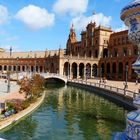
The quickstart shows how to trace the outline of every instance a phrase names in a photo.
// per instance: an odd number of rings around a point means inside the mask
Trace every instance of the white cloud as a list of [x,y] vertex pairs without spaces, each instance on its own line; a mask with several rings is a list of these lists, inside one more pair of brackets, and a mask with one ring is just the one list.
[[115,32],[124,31],[122,30],[127,30],[129,28],[123,24],[122,25],[121,27],[115,29]]
[[79,30],[84,30],[88,23],[90,23],[92,20],[92,22],[96,22],[96,24],[97,26],[101,24],[101,25],[106,26],[110,26],[110,22],[112,18],[111,17],[111,16],[106,17],[108,16],[106,16],[102,13],[97,13],[99,14],[95,14],[91,16],[87,17],[83,15],[73,18],[71,23],[73,23],[76,29]]
[[50,13],[48,13],[48,11],[46,9],[38,7],[33,5],[28,5],[30,6],[25,7],[17,12],[16,17],[15,15],[16,19],[18,19],[28,26],[30,29],[35,30],[43,28],[46,28],[53,25],[54,24],[55,16],[54,14]]
[[8,19],[8,12],[7,8],[1,5],[0,6],[0,24],[4,24]]
[[72,16],[74,16],[78,14],[82,14],[82,13],[86,12],[88,4],[88,0],[57,0],[57,2],[53,5],[53,9],[56,14],[60,14],[63,15],[68,14]]

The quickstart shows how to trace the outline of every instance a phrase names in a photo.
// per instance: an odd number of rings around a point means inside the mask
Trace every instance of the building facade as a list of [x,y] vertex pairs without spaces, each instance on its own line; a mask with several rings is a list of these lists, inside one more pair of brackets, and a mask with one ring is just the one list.
[[102,26],[98,26],[97,28],[95,23],[89,23],[86,28],[86,31],[82,31],[81,34],[81,41],[77,41],[76,36],[73,25],[72,26],[70,30],[70,33],[68,38],[66,50],[66,54],[68,58],[68,61],[64,63],[64,71],[66,75],[70,74],[70,77],[75,78],[83,77],[86,78],[93,78],[97,76],[100,77],[106,77],[107,79],[116,80],[121,80],[125,81],[127,80],[131,81],[135,81],[137,77],[137,76],[133,69],[132,70],[132,65],[136,60],[138,56],[139,52],[138,47],[129,42],[128,36],[128,32],[127,30],[118,32],[113,32],[110,28],[106,28]]
[[81,41],[77,41],[75,32],[73,24],[70,30],[70,33],[67,42],[66,48],[66,52],[65,57],[68,59],[63,61],[63,65],[64,69],[63,70],[63,74],[68,75],[72,78],[87,78],[96,77],[99,75],[98,72],[99,71],[98,66],[99,61],[103,54],[103,50],[108,47],[107,46],[109,41],[110,36],[112,32],[111,28],[106,28],[102,26],[100,26],[96,27],[96,24],[91,22],[87,25],[86,30],[81,32]]
[[111,28],[108,28],[101,26],[96,27],[96,22],[87,24],[86,30],[81,32],[81,41],[77,41],[76,32],[75,34],[74,24],[70,29],[70,31],[66,45],[66,50],[60,49],[55,51],[51,51],[45,50],[47,51],[23,52],[6,52],[2,49],[0,49],[0,72],[6,71],[19,72],[42,72],[57,73],[68,76],[70,78],[85,78],[106,77],[107,79],[118,80],[126,80],[126,77],[130,81],[136,80],[136,75],[133,69],[132,70],[132,65],[135,61],[138,55],[138,47],[131,44],[128,39],[128,32],[127,30],[119,32],[113,32]]
[[135,81],[137,76],[133,69],[132,70],[132,65],[136,60],[138,56],[138,47],[134,45],[130,42],[129,43],[128,36],[128,31],[126,30],[124,31],[119,32],[115,33],[112,33],[110,37],[106,53],[103,52],[104,54],[102,58],[100,59],[99,64],[100,71],[100,75],[103,76],[107,77],[107,79],[121,80],[125,81],[127,80],[131,81]]
[[0,54],[0,70],[1,72],[5,72],[10,70],[12,72],[39,72],[37,73],[43,72],[58,73],[59,65],[59,51],[39,51],[31,52],[33,51],[27,52],[7,52],[1,51]]

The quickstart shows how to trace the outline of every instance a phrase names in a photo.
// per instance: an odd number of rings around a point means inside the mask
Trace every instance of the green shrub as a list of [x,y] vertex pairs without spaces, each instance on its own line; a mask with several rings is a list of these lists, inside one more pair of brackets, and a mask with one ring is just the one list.
[[22,102],[21,106],[23,110],[27,108],[28,106],[29,108],[30,102],[27,100],[26,100]]
[[6,103],[7,107],[7,110],[11,110],[14,109],[14,103],[10,102],[8,102]]

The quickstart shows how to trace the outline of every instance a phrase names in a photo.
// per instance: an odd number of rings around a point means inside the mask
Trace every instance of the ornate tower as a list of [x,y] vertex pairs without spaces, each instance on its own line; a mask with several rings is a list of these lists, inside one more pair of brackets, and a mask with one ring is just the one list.
[[76,34],[75,31],[73,23],[70,29],[70,33],[67,41],[67,51],[66,49],[67,54],[70,54],[72,49],[73,44],[76,42],[77,42]]
[[76,35],[73,23],[70,30],[70,32],[68,40],[69,41],[72,43],[73,43],[77,42]]

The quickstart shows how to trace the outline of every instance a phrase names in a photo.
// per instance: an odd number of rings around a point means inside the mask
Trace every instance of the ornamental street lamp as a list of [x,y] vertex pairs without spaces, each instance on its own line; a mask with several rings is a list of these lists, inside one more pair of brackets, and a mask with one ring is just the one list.
[[27,60],[26,68],[27,78],[29,75],[29,55],[28,53]]
[[100,81],[101,83],[102,73],[102,66],[100,69]]
[[125,88],[128,88],[127,79],[128,81],[128,65],[126,65],[126,75],[125,84]]
[[16,68],[17,80],[18,82],[18,63],[19,57],[16,58],[17,63],[16,64]]
[[[11,66],[8,66],[7,77],[8,82],[7,87],[7,93],[11,92],[10,91],[10,76]],[[12,51],[12,47],[10,47],[10,61],[11,59]]]
[[69,57],[67,58],[68,60],[68,78],[69,80],[70,72],[70,68],[69,61]]
[[35,58],[35,63],[34,70],[34,74],[36,74],[36,60],[37,62],[36,57],[36,52],[34,56]]

